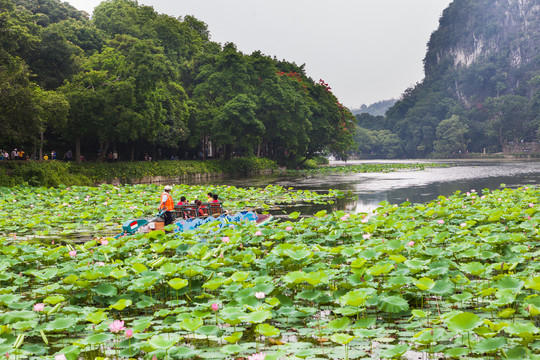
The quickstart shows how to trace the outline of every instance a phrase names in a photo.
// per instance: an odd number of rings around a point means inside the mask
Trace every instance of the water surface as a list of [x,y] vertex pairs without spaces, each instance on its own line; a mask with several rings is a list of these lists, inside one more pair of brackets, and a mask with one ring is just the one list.
[[515,188],[528,185],[537,185],[540,181],[540,161],[525,161],[483,160],[467,161],[461,160],[455,161],[419,161],[404,160],[400,161],[365,161],[331,162],[331,165],[338,165],[342,166],[365,163],[438,163],[451,165],[449,167],[433,168],[427,168],[423,170],[405,170],[388,173],[374,173],[322,175],[267,177],[236,179],[223,181],[231,185],[262,187],[271,184],[305,190],[324,191],[331,189],[337,189],[352,192],[353,198],[341,199],[330,205],[312,205],[308,204],[283,210],[284,212],[299,211],[305,214],[311,213],[324,209],[329,211],[344,210],[351,212],[368,212],[377,207],[380,202],[387,201],[392,204],[399,204],[408,200],[414,203],[420,203],[432,201],[441,195],[448,196],[458,191],[465,192],[473,189],[480,192],[484,189],[499,189],[504,187]]

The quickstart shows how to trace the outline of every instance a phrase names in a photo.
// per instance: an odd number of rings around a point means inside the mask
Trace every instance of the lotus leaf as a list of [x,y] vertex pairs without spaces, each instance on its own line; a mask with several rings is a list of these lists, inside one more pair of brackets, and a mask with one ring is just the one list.
[[382,311],[392,313],[398,313],[409,309],[409,305],[407,301],[401,297],[397,296],[384,296],[379,298],[379,307]]
[[188,331],[193,332],[205,324],[201,318],[191,318],[189,319],[185,319],[180,323],[180,327],[185,330]]
[[503,337],[495,337],[497,338],[484,339],[474,345],[473,350],[476,353],[490,353],[501,350],[507,342],[507,339]]
[[243,320],[253,324],[255,323],[258,324],[263,322],[267,320],[268,319],[272,318],[271,312],[268,310],[258,310],[260,311],[255,311],[246,315],[242,316]]
[[280,330],[276,328],[275,327],[265,323],[261,324],[258,324],[255,329],[255,332],[267,337],[277,336],[280,335]]
[[70,317],[66,317],[64,318],[58,318],[51,322],[47,323],[44,330],[49,331],[61,331],[66,330],[73,326],[77,323],[77,319],[75,318]]
[[170,280],[169,279],[168,283],[173,289],[178,290],[188,285],[188,281],[187,280],[178,278],[175,278]]
[[347,334],[339,333],[335,333],[337,334],[333,334],[330,338],[332,341],[343,345],[349,344],[355,337]]
[[482,320],[475,314],[467,312],[461,312],[447,320],[448,329],[459,333],[471,331],[482,324]]
[[44,303],[48,303],[52,305],[55,305],[61,302],[65,301],[65,297],[61,295],[55,295],[53,296],[49,296],[43,300]]
[[124,310],[125,308],[130,306],[132,305],[132,301],[128,299],[120,299],[114,304],[109,306],[109,308],[113,308],[120,311]]
[[182,338],[181,336],[175,333],[169,333],[165,335],[155,335],[147,341],[148,345],[150,345],[153,349],[157,350],[158,349],[165,349],[165,350],[169,349],[174,345],[179,342]]
[[346,329],[350,324],[350,319],[347,317],[343,317],[341,318],[332,320],[327,324],[327,328],[333,331],[340,331]]
[[402,355],[409,350],[410,350],[410,346],[405,344],[401,344],[399,345],[395,345],[383,350],[380,354],[382,358],[401,358]]

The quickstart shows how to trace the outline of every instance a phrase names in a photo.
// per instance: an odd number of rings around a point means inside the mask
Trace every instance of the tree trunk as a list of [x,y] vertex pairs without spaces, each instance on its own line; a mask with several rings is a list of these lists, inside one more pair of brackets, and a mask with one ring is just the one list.
[[106,151],[107,151],[110,144],[109,142],[105,141],[100,141],[100,160],[106,159],[107,156]]
[[77,136],[75,138],[75,153],[77,165],[81,163],[81,155],[80,142],[80,138],[81,137]]
[[39,155],[39,160],[43,160],[43,153],[44,137],[44,133],[42,129],[40,132],[40,138]]

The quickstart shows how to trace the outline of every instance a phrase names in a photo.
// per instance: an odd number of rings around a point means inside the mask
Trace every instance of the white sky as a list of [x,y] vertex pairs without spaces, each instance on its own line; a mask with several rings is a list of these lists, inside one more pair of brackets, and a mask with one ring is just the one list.
[[[164,13],[175,17],[192,15],[207,24],[213,41],[220,43],[232,42],[246,55],[258,50],[264,54],[300,64],[306,64],[307,75],[317,82],[321,78],[328,83],[339,100],[350,108],[392,98],[398,98],[403,91],[423,78],[423,62],[430,34],[437,29],[439,17],[452,0],[223,0],[139,0],[139,4],[151,6],[159,13]],[[101,0],[68,0],[77,9],[91,13]]]

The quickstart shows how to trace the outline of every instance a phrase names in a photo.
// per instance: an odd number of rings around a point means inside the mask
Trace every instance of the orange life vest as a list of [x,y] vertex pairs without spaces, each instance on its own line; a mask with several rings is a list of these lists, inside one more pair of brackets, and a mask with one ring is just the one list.
[[[167,211],[173,211],[174,209],[174,203],[171,195],[167,192],[163,192],[161,198],[162,198],[161,201],[159,208],[160,209],[164,209]],[[166,195],[167,197],[167,199],[164,203],[163,200],[163,196]]]

